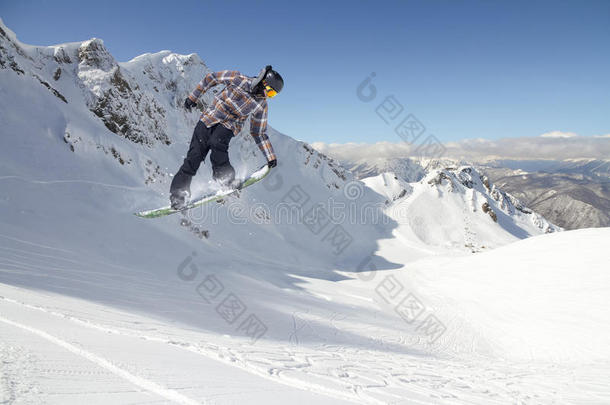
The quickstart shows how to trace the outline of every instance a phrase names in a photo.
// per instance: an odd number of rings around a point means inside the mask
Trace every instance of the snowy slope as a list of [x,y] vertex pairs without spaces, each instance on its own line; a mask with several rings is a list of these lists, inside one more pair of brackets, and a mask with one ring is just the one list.
[[425,245],[467,250],[475,252],[499,246],[535,235],[560,231],[561,229],[526,207],[515,198],[499,189],[473,167],[463,166],[431,170],[420,182],[408,183],[392,173],[385,173],[362,180],[368,187],[386,197],[386,214],[400,225],[397,231],[410,240],[422,241]]
[[[439,257],[416,262],[402,269],[379,271],[362,275],[352,273],[350,279],[340,282],[306,278],[299,285],[304,291],[290,293],[290,300],[283,299],[280,288],[266,298],[283,309],[274,315],[267,309],[255,309],[276,337],[251,344],[239,336],[212,332],[209,327],[220,320],[196,292],[185,288],[180,296],[159,292],[143,276],[139,284],[132,282],[133,268],[120,281],[131,285],[133,302],[155,292],[159,315],[152,318],[137,313],[131,301],[128,311],[117,309],[118,301],[106,306],[47,292],[0,285],[1,355],[5,364],[3,395],[27,402],[61,403],[86,401],[123,403],[139,399],[140,391],[149,398],[178,403],[236,403],[247,398],[250,403],[303,403],[350,400],[356,403],[607,403],[610,393],[605,382],[610,377],[607,305],[610,281],[605,270],[603,249],[610,239],[608,228],[543,235],[485,253],[459,259]],[[3,263],[13,258],[20,266],[2,266],[24,276],[51,274],[36,267],[35,252],[54,262],[77,256],[77,252],[61,251],[14,241],[11,254],[5,241]],[[399,301],[408,296],[424,304],[421,319],[436,319],[444,330],[440,334],[411,319],[420,309],[403,311]],[[97,277],[95,287],[89,286],[88,291],[105,290],[118,283]],[[383,241],[379,254],[386,256],[405,254]],[[225,271],[217,276],[233,289],[240,285]],[[255,297],[239,290],[240,297],[250,304]],[[562,252],[548,258],[544,251]],[[395,295],[395,285],[404,290]]]
[[608,301],[607,288],[610,283],[610,275],[606,267],[608,255],[603,251],[610,240],[610,228],[571,231],[565,235],[561,233],[526,239],[481,255],[475,255],[465,258],[446,260],[440,259],[414,266],[413,280],[422,295],[436,297],[435,303],[440,313],[446,312],[448,317],[464,319],[477,333],[471,340],[463,333],[458,338],[464,341],[463,348],[483,340],[492,352],[502,358],[514,358],[526,361],[548,361],[585,363],[607,360],[610,356],[610,334],[604,325],[610,325],[610,314],[607,310]]
[[[451,215],[473,192],[445,182],[409,185],[386,178],[359,182],[332,160],[288,136],[270,131],[280,164],[263,182],[243,191],[240,196],[181,217],[142,220],[131,213],[164,204],[171,175],[179,165],[197,117],[178,108],[185,95],[207,69],[197,56],[179,56],[166,51],[146,55],[118,64],[97,40],[46,47],[33,47],[20,43],[6,27],[0,24],[0,352],[1,364],[0,403],[130,403],[137,402],[233,404],[336,403],[603,403],[607,398],[608,363],[600,346],[607,345],[607,318],[603,311],[589,311],[591,304],[604,309],[610,286],[603,272],[608,229],[543,235],[474,256],[441,240],[421,238],[391,210],[420,192],[422,207],[434,199]],[[246,133],[231,141],[231,158],[242,175],[262,164],[263,158]],[[500,245],[518,239],[477,209],[471,217],[482,237]],[[564,296],[574,307],[549,317],[542,329],[530,329],[537,318],[548,315]],[[210,171],[207,161],[193,184],[197,191],[209,187]],[[529,235],[543,232],[524,217],[513,223]],[[587,284],[570,258],[587,256]],[[509,293],[520,292],[524,305],[510,305]],[[501,216],[505,199],[492,200],[489,205]],[[574,332],[565,338],[567,331],[595,330],[594,340]],[[538,313],[528,311],[537,299],[545,300]],[[477,203],[488,196],[477,182]],[[543,348],[546,338],[553,338],[554,352]],[[563,263],[559,282],[550,275]],[[536,263],[540,272],[528,271],[529,263]],[[209,238],[200,238],[202,229],[209,230]],[[500,333],[514,325],[512,334]]]

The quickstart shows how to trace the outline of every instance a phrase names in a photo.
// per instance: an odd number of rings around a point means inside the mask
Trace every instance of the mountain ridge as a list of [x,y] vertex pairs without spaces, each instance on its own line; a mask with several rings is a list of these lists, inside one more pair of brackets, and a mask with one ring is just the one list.
[[[76,154],[102,152],[119,163],[127,174],[164,195],[167,193],[167,185],[189,141],[188,137],[196,120],[196,115],[187,113],[182,107],[182,100],[209,69],[196,54],[180,55],[166,50],[138,56],[127,62],[117,62],[104,46],[103,40],[95,38],[84,41],[45,47],[24,46],[12,35],[4,34],[0,60],[12,61],[26,74],[50,80],[71,104],[85,106],[89,114],[80,109],[78,116],[85,121],[91,119],[91,113],[114,137],[110,137],[98,125],[94,135],[81,129],[86,123],[72,129],[75,112],[62,112],[65,129],[58,131],[65,144]],[[314,171],[331,194],[320,202],[330,211],[332,199],[346,198],[343,188],[357,180],[336,161],[317,151],[309,145],[283,136],[270,128],[270,136],[277,149],[287,151],[288,161],[302,162],[307,171],[302,174],[309,178]],[[484,189],[478,174],[468,181],[477,183],[478,193],[487,194],[486,214],[498,224],[498,232],[505,232],[515,226],[525,226],[528,230],[517,234],[523,236],[536,234],[536,226],[513,220],[497,222],[497,216],[503,211],[510,219],[522,214],[512,208],[522,206],[516,199],[493,186]],[[238,175],[242,175],[259,167],[262,161],[252,140],[248,135],[248,121],[242,132],[236,136],[230,149],[231,161],[239,162]],[[411,181],[419,181],[426,173],[416,162],[403,167],[401,176]],[[209,167],[204,164],[201,171],[207,182],[195,182],[195,194],[210,184]],[[447,175],[451,185],[456,176],[467,176],[466,170],[476,170],[463,168],[461,172],[441,171],[439,175]],[[540,232],[559,230],[541,219],[530,222],[539,224]],[[218,89],[214,88],[203,97],[202,104],[209,104]],[[426,170],[443,169],[442,165],[432,162]],[[367,199],[381,201],[381,196],[370,195]],[[356,201],[347,198],[352,206]],[[510,212],[505,210],[506,206],[512,207]]]

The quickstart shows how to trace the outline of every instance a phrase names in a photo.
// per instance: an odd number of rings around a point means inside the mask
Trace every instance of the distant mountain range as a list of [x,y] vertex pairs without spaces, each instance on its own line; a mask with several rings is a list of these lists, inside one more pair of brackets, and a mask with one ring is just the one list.
[[569,161],[497,161],[487,165],[483,170],[493,182],[503,189],[512,194],[554,223],[559,225],[566,229],[576,229],[594,227],[605,227],[610,226],[610,161],[592,160],[581,160]]
[[[378,175],[385,172],[392,172],[404,180],[411,182],[421,180],[426,172],[425,168],[435,167],[439,168],[467,164],[471,164],[488,177],[498,187],[514,196],[529,208],[540,214],[553,223],[568,230],[595,227],[610,227],[610,160],[590,159],[558,160],[507,160],[475,161],[467,162],[454,159],[443,159],[432,162],[423,162],[419,159],[403,158],[382,158],[374,157],[355,160],[340,159],[343,166],[351,170],[357,178],[365,178]],[[324,151],[334,157],[332,152]]]

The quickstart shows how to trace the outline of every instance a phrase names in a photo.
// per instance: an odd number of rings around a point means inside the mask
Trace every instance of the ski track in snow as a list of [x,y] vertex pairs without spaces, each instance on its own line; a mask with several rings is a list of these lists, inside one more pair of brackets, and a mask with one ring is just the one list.
[[[226,342],[208,334],[182,330],[127,314],[112,315],[117,312],[109,308],[100,309],[83,302],[77,305],[42,299],[43,304],[32,304],[40,299],[33,296],[34,300],[10,298],[12,288],[7,287],[0,301],[49,315],[95,331],[103,336],[112,335],[156,343],[222,362],[273,382],[339,399],[369,404],[454,403],[459,404],[484,402],[490,404],[521,403],[525,404],[578,403],[598,404],[608,393],[606,388],[597,386],[594,378],[598,370],[563,368],[553,364],[536,364],[532,365],[472,358],[455,359],[394,352],[393,344],[401,342],[402,337],[383,337],[376,342],[382,350],[364,349],[354,346],[334,344],[326,340],[316,346],[259,341],[254,347],[237,339]],[[1,235],[4,238],[40,250],[2,246],[3,251],[13,254],[13,260],[2,254],[0,261],[18,264],[21,269],[33,271],[37,268],[67,271],[66,264],[79,264],[75,252]],[[0,321],[33,333],[84,358],[88,359],[119,376],[124,376],[118,367],[104,358],[40,329],[2,317]],[[132,373],[126,380],[151,392],[168,394],[161,384],[148,385],[147,379]],[[590,386],[572,399],[575,381],[582,387]],[[91,316],[101,312],[107,313],[108,319]],[[79,308],[77,314],[71,313],[61,308]],[[560,386],[571,391],[571,396],[565,397]],[[45,266],[33,264],[37,257],[45,262]],[[21,261],[14,260],[15,254],[20,255]],[[18,392],[17,386],[7,392]],[[21,384],[18,379],[10,384]],[[338,328],[336,334],[345,332]]]
[[[28,304],[2,296],[2,301],[64,319],[99,332],[159,343],[217,360],[273,381],[340,399],[370,404],[403,404],[440,402],[447,403],[481,403],[481,398],[485,396],[487,404],[522,403],[568,403],[556,386],[568,386],[574,383],[574,371],[554,366],[515,364],[499,362],[494,366],[484,359],[479,363],[365,350],[325,344],[315,348],[293,346],[281,349],[259,345],[254,347],[236,342],[232,347],[209,343],[201,343],[201,339],[174,331],[165,331],[171,338],[163,337],[163,330],[138,320],[139,327],[145,330],[157,330],[160,336],[132,329],[118,329],[40,306]],[[1,317],[0,321],[25,329],[84,357],[141,387],[169,399],[173,394],[161,386],[117,368],[106,360],[37,329],[11,321]],[[553,388],[545,386],[550,378],[553,382]],[[577,403],[586,403],[586,397],[581,397]],[[184,403],[189,403],[187,398],[178,397]],[[589,399],[591,403],[596,403],[594,397]]]
[[[241,368],[263,378],[278,382],[300,389],[304,389],[331,395],[341,399],[349,400],[354,398],[339,390],[335,390],[314,384],[305,384],[297,378],[286,377],[278,379],[279,371],[248,367],[247,363],[229,348],[222,348],[212,344],[202,346],[178,339],[170,339],[141,333],[136,331],[120,330],[83,319],[36,305],[32,305],[5,297],[0,296],[0,300],[74,322],[84,327],[96,330],[105,334],[110,334],[165,344],[176,348],[219,360],[220,360],[234,367],[239,360]],[[156,384],[142,379],[114,366],[104,359],[73,346],[40,330],[8,320],[0,316],[0,321],[30,331],[83,357],[88,359],[135,384],[169,399],[173,392],[167,389],[171,395],[163,395],[164,389]],[[199,403],[191,401],[186,397],[178,399],[178,403]]]
[[19,176],[2,176],[0,180],[11,179],[17,179],[22,180],[29,183],[36,184],[52,185],[53,184],[87,184],[96,185],[100,186],[127,190],[132,191],[148,191],[149,188],[142,186],[128,186],[116,184],[111,184],[93,181],[85,180],[45,180],[47,181],[29,179]]
[[49,334],[43,331],[5,318],[0,315],[0,322],[25,330],[36,335],[77,355],[86,359],[116,375],[145,390],[158,395],[170,401],[182,404],[191,405],[200,404],[200,402],[192,400],[173,390],[165,388],[153,382],[133,374],[115,365],[103,358]]
[[73,253],[73,252],[61,248],[53,247],[36,243],[29,241],[27,241],[16,238],[6,235],[0,234],[0,237],[13,241],[17,242],[36,247],[40,247],[46,249],[64,252],[67,253]]
[[[383,347],[387,342],[387,350],[362,349],[357,346],[323,343],[316,346],[286,344],[282,342],[260,341],[254,346],[236,340],[228,342],[208,334],[172,329],[169,325],[154,324],[149,320],[139,320],[122,327],[93,320],[98,309],[65,304],[36,305],[3,296],[3,301],[48,314],[96,331],[104,335],[113,335],[153,342],[215,360],[273,382],[298,389],[325,395],[335,399],[367,404],[453,403],[458,404],[474,403],[501,404],[602,403],[608,392],[595,381],[597,370],[563,368],[553,364],[521,364],[485,359],[452,359],[395,352],[392,345],[401,342],[401,337],[391,337],[377,345]],[[0,234],[1,238],[26,245],[0,247],[6,254],[0,255],[0,265],[6,270],[12,268],[35,274],[44,270],[54,277],[70,279],[70,274],[83,274],[93,285],[96,275],[106,275],[95,271],[79,258],[79,253]],[[167,390],[165,386],[119,368],[111,370],[97,363],[116,367],[106,359],[72,344],[43,330],[20,323],[14,326],[26,330],[95,363],[99,366],[141,388],[148,389],[129,379],[133,379],[150,388],[147,382],[153,383],[151,392]],[[23,391],[34,390],[26,380],[24,388],[18,378],[8,382],[16,386],[6,390],[10,398]],[[134,269],[97,261],[103,266],[110,266],[127,272],[112,277],[130,279],[134,277]],[[427,253],[433,252],[399,235],[403,245]],[[79,308],[79,315],[75,316],[63,310],[53,310],[52,308]],[[65,343],[77,349],[76,353],[56,341]],[[579,393],[573,393],[576,380],[581,388]],[[132,376],[125,379],[120,370]],[[569,396],[564,395],[562,387],[570,392]],[[324,295],[311,290],[312,294]]]
[[[60,312],[2,297],[0,303],[0,322],[35,335],[92,363],[96,366],[146,391],[173,403],[188,404],[235,404],[244,402],[239,397],[252,398],[270,391],[279,396],[282,403],[292,402],[288,399],[281,399],[286,391],[286,398],[305,396],[303,400],[326,404],[345,403],[338,398],[329,401],[314,392],[308,394],[301,385],[288,391],[277,387],[292,385],[266,374],[247,373],[245,377],[235,371],[235,359],[223,359],[223,354],[214,358],[195,348],[189,343],[136,332],[122,331],[64,314]],[[40,380],[42,375],[51,378],[56,374],[90,375],[95,377],[94,381],[104,380],[102,373],[90,367],[67,361],[64,356],[60,362],[54,362],[36,367],[13,365],[14,370],[6,376],[17,388],[5,389],[9,394],[3,393],[9,397],[17,397],[20,385]],[[167,361],[173,361],[179,351],[196,365],[200,360],[213,364],[219,360],[226,364],[230,378],[215,366],[209,366],[196,373],[186,365],[184,372],[180,369],[154,370],[156,356],[167,357]],[[117,386],[117,382],[105,381],[113,387],[112,391],[78,392],[80,388],[73,388],[67,380],[66,390],[70,391],[70,395],[81,395],[100,394],[102,403],[107,403],[107,395],[120,392],[134,393]],[[27,391],[35,391],[34,403],[47,402],[49,396],[66,396],[66,392],[50,392],[42,388],[34,389],[21,389],[24,398]],[[14,345],[21,340],[13,338],[13,342],[4,343],[5,338],[0,337],[0,357],[13,356],[21,350]],[[24,317],[36,321],[37,325],[48,325],[57,330],[52,334],[40,327],[35,328],[8,318],[13,317]],[[214,373],[221,373],[216,379],[226,387],[218,389],[213,386],[214,393],[208,394],[206,386]],[[84,348],[88,346],[97,347],[97,351],[103,351],[111,354],[101,355]],[[273,383],[259,389],[261,376]],[[145,329],[153,329],[159,325],[144,324],[134,321]],[[49,315],[71,323],[67,324],[48,319]],[[29,378],[18,378],[17,373],[31,373]],[[176,390],[197,392],[189,396],[182,394]],[[162,385],[153,380],[160,378],[166,382]],[[166,388],[167,384],[181,387],[176,389]],[[57,338],[57,333],[64,334],[65,338]],[[119,401],[124,402],[127,398],[119,396]],[[123,350],[131,355],[125,358]],[[133,352],[140,352],[135,357]],[[202,389],[206,394],[199,394]]]

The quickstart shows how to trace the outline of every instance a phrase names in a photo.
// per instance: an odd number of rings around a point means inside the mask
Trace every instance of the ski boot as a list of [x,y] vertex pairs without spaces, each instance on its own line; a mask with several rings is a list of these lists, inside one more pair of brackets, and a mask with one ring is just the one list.
[[190,194],[187,190],[180,190],[175,193],[170,195],[170,204],[172,209],[179,211],[183,210],[187,207]]
[[231,181],[221,183],[221,189],[225,190],[226,191],[234,190],[238,190],[241,185],[242,182],[238,179],[233,178],[235,179],[229,180]]
[[217,183],[222,191],[225,191],[238,190],[241,185],[241,181],[237,179],[233,176],[227,176],[225,177],[213,177],[214,179]]

